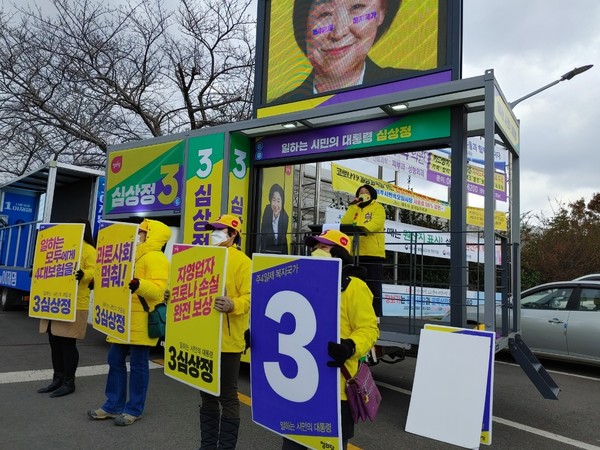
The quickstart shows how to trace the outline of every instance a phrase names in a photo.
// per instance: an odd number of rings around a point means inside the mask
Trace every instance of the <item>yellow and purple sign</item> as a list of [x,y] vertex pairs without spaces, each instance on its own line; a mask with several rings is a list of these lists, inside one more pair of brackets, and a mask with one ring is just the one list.
[[[378,193],[377,202],[405,209],[446,219],[450,219],[451,208],[447,202],[413,192],[395,185],[336,164],[332,162],[332,186],[335,191],[340,191],[354,194],[359,187],[365,184],[373,186]],[[473,207],[467,207],[466,224],[483,227],[484,221],[484,209]],[[495,229],[505,231],[507,227],[506,212],[495,211]]]
[[179,140],[169,142],[110,152],[108,159],[106,186],[106,193],[104,197],[105,215],[162,211],[181,211],[181,206],[183,173],[184,141]]
[[209,135],[190,138],[188,142],[188,152],[186,174],[186,194],[184,214],[184,220],[183,243],[198,245],[209,245],[209,232],[205,230],[205,225],[218,217],[221,213],[223,170],[224,142],[225,137],[223,133]]
[[129,343],[130,337],[131,303],[131,293],[129,287],[129,282],[133,277],[133,273],[138,229],[138,225],[134,224],[105,221],[100,221],[97,244],[97,255],[94,279],[94,285],[93,328],[116,339]]
[[59,224],[45,223],[40,225],[37,238],[33,268],[30,294],[29,317],[41,318],[71,322],[76,321],[77,281],[75,276],[78,269],[83,242],[84,224]]
[[261,393],[252,397],[252,420],[270,430],[309,448],[337,450],[341,448],[340,392],[340,370],[328,366],[327,342],[339,340],[341,263],[339,259],[260,254],[254,253],[253,258],[251,320],[250,326],[252,347],[251,380],[251,391]]
[[167,329],[165,345],[165,374],[179,381],[216,396],[220,396],[220,362],[223,314],[213,308],[215,298],[224,294],[225,287],[227,252],[226,247],[183,245],[175,244],[173,250],[170,278],[170,298],[167,311]]
[[447,219],[450,219],[450,207],[448,203],[434,198],[418,194],[406,189],[401,188],[395,185],[332,163],[332,185],[334,190],[344,192],[355,193],[358,188],[364,184],[368,184],[374,187],[378,193],[377,201],[383,204],[387,204],[404,209]]
[[[259,10],[259,29],[266,30],[259,37],[260,60],[264,63],[257,66],[258,87],[256,94],[259,118],[309,109],[382,95],[449,81],[459,78],[460,64],[460,12],[458,3],[441,0],[408,0],[384,2],[368,0],[349,8],[342,2],[319,2],[311,0],[272,0]],[[353,43],[343,42],[340,36],[354,35]]]

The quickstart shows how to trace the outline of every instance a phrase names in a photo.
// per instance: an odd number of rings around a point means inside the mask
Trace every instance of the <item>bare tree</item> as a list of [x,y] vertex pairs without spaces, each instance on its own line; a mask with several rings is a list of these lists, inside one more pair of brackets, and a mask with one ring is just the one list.
[[7,155],[0,163],[0,173],[21,174],[26,167],[39,165],[49,159],[62,160],[90,166],[102,166],[109,145],[250,118],[252,107],[252,79],[254,60],[254,22],[248,11],[251,0],[191,0],[182,2],[178,11],[168,11],[161,0],[143,0],[114,8],[98,0],[50,0],[56,13],[49,15],[38,8],[13,6],[19,12],[12,15],[0,11],[0,131],[0,144]]

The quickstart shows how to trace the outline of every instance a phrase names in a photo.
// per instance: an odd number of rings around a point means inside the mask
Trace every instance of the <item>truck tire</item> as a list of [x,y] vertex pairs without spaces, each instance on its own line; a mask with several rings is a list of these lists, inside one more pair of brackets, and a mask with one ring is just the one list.
[[10,307],[10,301],[9,288],[3,286],[1,291],[0,298],[0,310],[3,311],[7,311]]

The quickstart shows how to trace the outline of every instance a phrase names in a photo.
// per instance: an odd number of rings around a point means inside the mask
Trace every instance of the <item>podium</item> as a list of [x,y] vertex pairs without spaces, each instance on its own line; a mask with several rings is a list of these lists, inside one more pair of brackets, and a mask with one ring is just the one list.
[[[360,236],[366,236],[368,230],[364,227],[351,224],[345,224],[347,225],[339,224],[339,230],[352,238],[352,254],[354,258],[354,263],[358,265],[359,257],[359,242]],[[323,230],[323,224],[316,224],[314,225],[308,225],[309,229],[314,233],[319,235]]]

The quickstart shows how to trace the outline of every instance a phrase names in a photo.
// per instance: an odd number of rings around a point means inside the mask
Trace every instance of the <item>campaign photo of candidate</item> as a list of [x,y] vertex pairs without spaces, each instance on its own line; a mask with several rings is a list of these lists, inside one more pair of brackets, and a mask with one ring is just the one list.
[[[379,65],[368,55],[372,48],[388,31],[401,8],[402,0],[295,0],[293,7],[293,27],[295,42],[310,63],[311,69],[310,74],[295,88],[279,97],[276,101],[286,102],[304,99],[312,96],[355,86],[376,84],[385,81],[391,81],[420,74],[421,70],[409,68],[385,67]],[[403,53],[398,47],[397,54]],[[386,62],[393,58],[388,57]]]

